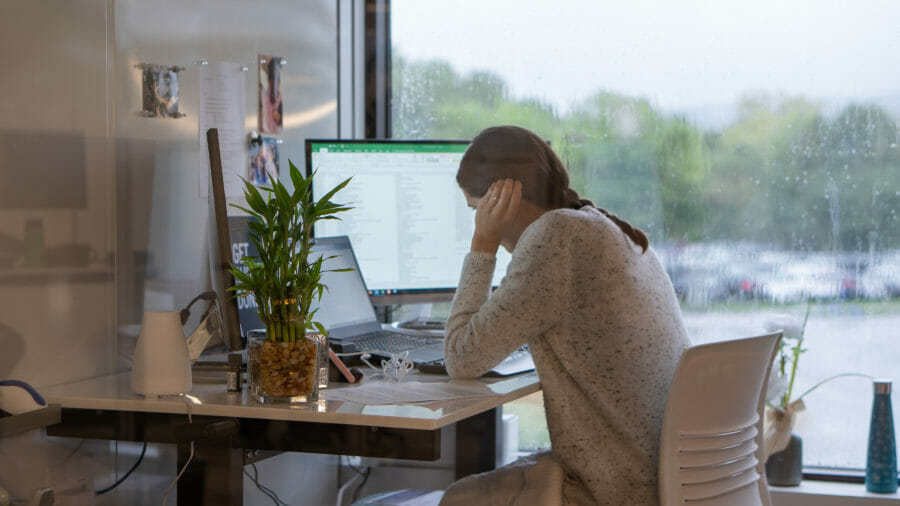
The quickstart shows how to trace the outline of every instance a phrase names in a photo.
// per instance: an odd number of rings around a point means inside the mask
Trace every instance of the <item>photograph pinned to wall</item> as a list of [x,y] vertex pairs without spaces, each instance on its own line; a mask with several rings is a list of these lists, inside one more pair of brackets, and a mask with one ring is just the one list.
[[278,139],[271,137],[265,137],[251,134],[249,146],[249,157],[250,163],[248,180],[257,185],[265,185],[270,184],[269,176],[278,179],[279,167]]
[[184,68],[176,66],[168,66],[142,63],[135,66],[142,70],[142,109],[141,114],[146,117],[170,118],[179,118],[186,115],[179,112],[179,97],[178,74]]
[[282,81],[281,77],[282,67],[286,62],[281,57],[266,55],[259,55],[259,102],[260,106],[259,125],[260,131],[264,133],[281,133],[283,129]]

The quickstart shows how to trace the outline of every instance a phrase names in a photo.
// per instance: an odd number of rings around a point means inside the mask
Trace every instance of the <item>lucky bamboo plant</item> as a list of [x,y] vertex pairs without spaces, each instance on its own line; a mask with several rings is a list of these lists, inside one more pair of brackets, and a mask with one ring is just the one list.
[[266,324],[266,336],[269,341],[292,342],[305,338],[307,330],[317,330],[326,335],[324,327],[314,320],[315,311],[310,310],[312,304],[320,299],[325,287],[320,281],[325,257],[310,258],[309,254],[313,243],[312,233],[314,224],[321,220],[339,219],[335,214],[352,209],[348,206],[332,202],[331,198],[349,183],[350,179],[344,180],[316,201],[312,197],[312,184],[314,173],[305,179],[298,168],[289,161],[293,192],[289,190],[276,176],[269,174],[271,185],[258,187],[245,179],[244,197],[248,206],[232,205],[250,215],[248,235],[258,252],[258,257],[243,257],[244,270],[233,264],[230,269],[236,280],[232,290],[241,293],[252,293],[257,303],[261,321]]

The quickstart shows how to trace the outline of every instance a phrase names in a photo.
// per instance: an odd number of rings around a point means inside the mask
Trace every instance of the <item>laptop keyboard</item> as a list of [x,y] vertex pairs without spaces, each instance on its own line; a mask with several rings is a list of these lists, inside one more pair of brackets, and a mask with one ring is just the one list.
[[364,335],[362,338],[354,342],[354,346],[357,351],[379,351],[391,353],[400,353],[411,350],[418,349],[425,347],[440,347],[442,351],[443,344],[441,338],[429,338],[385,331],[381,331]]
[[[405,352],[409,352],[409,357],[422,372],[446,374],[446,369],[443,359],[443,338],[417,336],[383,330],[363,335],[352,344],[355,352],[367,351],[377,355],[399,354]],[[534,370],[534,364],[530,353],[526,346],[517,350],[485,375],[492,376],[504,376]]]

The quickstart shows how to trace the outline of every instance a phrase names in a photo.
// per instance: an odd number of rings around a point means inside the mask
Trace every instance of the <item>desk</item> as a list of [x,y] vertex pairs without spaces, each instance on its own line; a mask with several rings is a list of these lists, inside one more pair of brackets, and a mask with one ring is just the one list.
[[[179,399],[146,399],[132,392],[129,372],[42,389],[45,400],[62,406],[61,423],[47,427],[47,435],[68,437],[178,444],[178,469],[189,457],[191,437],[194,441],[194,457],[178,484],[178,504],[238,505],[243,500],[243,466],[280,452],[289,451],[433,461],[441,456],[441,429],[456,424],[457,430],[457,452],[456,477],[489,470],[496,466],[500,406],[541,389],[535,372],[504,378],[485,378],[478,380],[491,395],[419,404],[369,405],[328,399],[329,392],[354,386],[332,382],[318,403],[306,405],[260,404],[243,392],[226,392],[224,381],[202,382],[195,378],[191,395],[197,400],[190,406],[193,423],[188,424],[186,401]],[[447,381],[440,376],[420,375],[415,371],[403,381]]]

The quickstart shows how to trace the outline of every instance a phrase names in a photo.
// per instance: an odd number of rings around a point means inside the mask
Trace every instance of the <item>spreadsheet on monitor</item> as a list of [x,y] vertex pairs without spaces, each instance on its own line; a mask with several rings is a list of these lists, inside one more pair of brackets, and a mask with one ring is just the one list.
[[[353,179],[333,200],[353,206],[353,210],[340,214],[341,219],[318,222],[315,227],[316,236],[348,235],[351,240],[370,294],[377,297],[404,294],[424,297],[440,293],[451,293],[458,281],[463,259],[468,252],[474,227],[474,210],[469,208],[455,178],[460,159],[468,145],[466,141],[366,141],[307,140],[307,171],[315,171],[313,194],[316,199],[345,179]],[[510,258],[508,253],[500,249],[493,285],[499,284]]]

